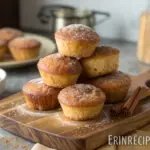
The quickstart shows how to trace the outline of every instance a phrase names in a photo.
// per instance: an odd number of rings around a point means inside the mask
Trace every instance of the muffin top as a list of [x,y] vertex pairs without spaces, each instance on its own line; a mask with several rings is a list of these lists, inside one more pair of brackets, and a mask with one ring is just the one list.
[[23,36],[23,32],[20,31],[16,29],[10,28],[3,28],[1,29],[0,30],[0,40],[3,40],[8,42],[15,38]]
[[29,48],[36,48],[37,46],[37,48],[41,46],[41,44],[38,40],[34,39],[29,39],[22,37],[18,38],[16,38],[9,43],[9,47],[16,48],[24,49]]
[[84,60],[89,59],[95,57],[93,58],[97,57],[110,56],[114,54],[119,54],[120,52],[118,49],[106,46],[100,46],[102,47],[97,47],[95,51],[92,56],[88,58],[84,58]]
[[104,93],[103,93],[101,89],[95,87],[95,86],[88,84],[74,84],[76,85],[72,85],[67,87],[60,91],[59,95],[58,96],[59,102],[65,104],[69,106],[77,106],[81,107],[88,106],[94,106],[98,104],[100,104],[104,102],[106,98]]
[[43,80],[40,78],[35,79],[31,80],[24,85],[22,90],[24,90],[22,91],[28,94],[37,95],[37,96],[40,95],[45,96],[58,94],[60,91],[60,89],[51,87],[44,84]]
[[0,48],[6,46],[7,44],[7,42],[2,40],[0,40]]
[[87,26],[80,24],[72,24],[70,25],[69,25],[60,29],[55,33],[55,37],[57,38],[70,40],[74,40],[89,41],[100,41],[100,38],[98,34],[91,28]]
[[131,84],[131,78],[126,74],[120,71],[119,71],[117,72],[116,72],[106,75],[99,77],[88,82],[88,83],[97,86],[95,87],[104,88],[102,87],[107,88],[115,87],[118,88],[122,86],[122,85],[125,86],[130,86]]
[[62,56],[58,53],[54,53],[56,54],[52,54],[45,57],[38,62],[38,68],[50,73],[55,74],[65,74],[63,75],[72,74],[76,74],[81,73],[82,69],[80,64],[78,60],[68,57]]

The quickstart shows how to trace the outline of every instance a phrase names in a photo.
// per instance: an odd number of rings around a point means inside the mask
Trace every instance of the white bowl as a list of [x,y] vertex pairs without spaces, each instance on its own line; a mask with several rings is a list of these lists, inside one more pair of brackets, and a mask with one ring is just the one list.
[[5,88],[5,83],[7,74],[6,73],[3,69],[0,69],[0,94],[2,94],[4,92]]

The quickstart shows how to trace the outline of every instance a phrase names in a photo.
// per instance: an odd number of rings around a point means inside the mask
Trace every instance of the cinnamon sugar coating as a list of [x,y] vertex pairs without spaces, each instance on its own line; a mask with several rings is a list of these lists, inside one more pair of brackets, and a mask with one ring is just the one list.
[[128,75],[123,73],[119,71],[114,73],[113,73],[98,77],[87,82],[89,84],[91,84],[99,88],[101,88],[106,95],[106,102],[109,103],[115,103],[121,101],[123,101],[127,95],[129,88],[131,84],[131,80],[129,76]]
[[99,77],[88,82],[95,84],[94,85],[98,87],[100,86],[101,87],[102,85],[106,85],[110,87],[113,86],[114,88],[114,86],[119,88],[120,86],[125,85],[123,86],[130,85],[131,81],[130,77],[126,74],[120,71],[119,71],[117,72],[116,72],[102,76]]
[[80,74],[82,70],[81,66],[78,60],[76,59],[71,58],[63,56],[62,56],[58,53],[54,53],[56,54],[52,54],[45,57],[38,62],[38,68],[43,70],[49,73],[56,74],[64,75],[69,74]]
[[40,78],[35,79],[31,80],[25,84],[22,90],[24,90],[22,91],[28,94],[31,94],[37,96],[43,96],[56,95],[56,97],[61,89],[48,86],[45,84],[44,83],[42,79]]
[[8,42],[15,38],[23,36],[23,32],[22,32],[19,30],[12,28],[4,28],[0,29],[0,40],[4,40],[4,41]]
[[[106,46],[100,46],[102,47],[97,47],[95,51],[91,57],[102,56],[111,55],[115,54],[119,54],[121,52],[117,49],[112,47]],[[85,57],[85,59],[86,59],[86,58]]]
[[21,38],[17,38],[13,40],[9,43],[9,47],[14,48],[24,49],[31,48],[37,48],[41,46],[41,43],[35,39],[26,39],[22,37]]
[[81,107],[88,106],[86,107],[90,106],[94,106],[98,104],[104,103],[105,99],[105,95],[102,91],[101,89],[95,87],[95,86],[88,84],[74,84],[76,85],[69,86],[62,90],[60,92],[58,96],[59,102],[66,105],[74,107],[72,106],[76,106]]
[[72,24],[70,25],[69,25],[58,30],[55,34],[55,38],[66,39],[71,40],[75,40],[79,41],[77,40],[86,41],[100,41],[100,38],[98,34],[91,28],[87,26],[80,24]]

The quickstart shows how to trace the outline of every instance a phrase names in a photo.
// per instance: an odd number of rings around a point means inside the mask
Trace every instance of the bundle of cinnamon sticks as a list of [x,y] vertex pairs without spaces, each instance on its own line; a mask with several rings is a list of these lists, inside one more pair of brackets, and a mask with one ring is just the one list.
[[114,115],[118,115],[122,113],[123,114],[127,116],[132,115],[134,112],[136,108],[140,102],[142,100],[148,97],[149,95],[150,97],[150,89],[149,89],[145,87],[140,87],[140,86],[135,89],[135,90],[124,103],[113,105],[110,110],[111,114]]

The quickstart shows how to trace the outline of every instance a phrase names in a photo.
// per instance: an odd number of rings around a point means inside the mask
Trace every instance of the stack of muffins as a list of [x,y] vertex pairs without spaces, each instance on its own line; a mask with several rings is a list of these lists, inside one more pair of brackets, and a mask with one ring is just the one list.
[[39,50],[41,46],[41,43],[35,39],[24,38],[24,33],[21,31],[16,29],[10,28],[1,28],[0,31],[0,61],[3,60],[4,60],[5,56],[9,54],[8,53],[9,51],[13,58],[13,59],[17,61],[22,61],[30,59],[35,58],[39,55]]
[[[131,83],[131,80],[128,75],[118,71],[119,57],[119,52],[117,49],[110,47],[97,47],[100,41],[99,35],[92,29],[84,25],[78,24],[73,24],[63,28],[59,30],[55,33],[55,38],[59,53],[52,54],[41,59],[38,63],[38,68],[42,78],[32,80],[25,84],[23,88],[23,92],[26,100],[27,106],[32,109],[41,110],[48,110],[57,108],[60,104],[62,108],[64,115],[68,118],[74,120],[86,120],[95,118],[99,115],[103,107],[104,103],[114,103],[122,101],[126,96]],[[79,80],[80,77],[84,83],[80,83],[81,79]]]

